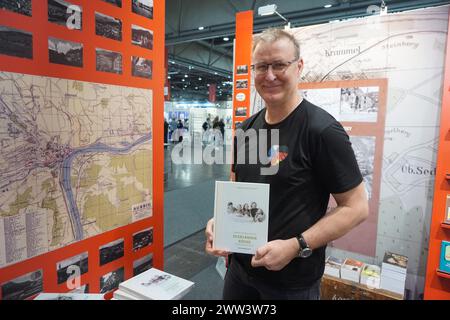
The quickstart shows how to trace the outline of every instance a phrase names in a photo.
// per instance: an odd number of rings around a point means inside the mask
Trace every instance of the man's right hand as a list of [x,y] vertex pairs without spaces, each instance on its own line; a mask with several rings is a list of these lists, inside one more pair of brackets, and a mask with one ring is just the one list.
[[218,250],[213,248],[213,236],[214,224],[214,220],[212,217],[208,222],[205,230],[206,242],[205,249],[206,253],[210,254],[210,255],[227,257],[229,253],[229,252],[222,250]]

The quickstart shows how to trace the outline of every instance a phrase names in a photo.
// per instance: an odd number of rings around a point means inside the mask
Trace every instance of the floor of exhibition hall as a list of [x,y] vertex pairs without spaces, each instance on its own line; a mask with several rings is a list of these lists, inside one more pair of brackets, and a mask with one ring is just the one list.
[[216,269],[217,258],[207,255],[204,250],[205,241],[204,230],[207,221],[213,214],[215,180],[228,180],[230,166],[225,164],[216,164],[212,165],[202,164],[173,164],[171,154],[174,146],[170,145],[165,148],[165,184],[164,207],[164,271],[171,273],[194,282],[196,286],[183,298],[191,300],[208,300],[221,299],[223,281]]

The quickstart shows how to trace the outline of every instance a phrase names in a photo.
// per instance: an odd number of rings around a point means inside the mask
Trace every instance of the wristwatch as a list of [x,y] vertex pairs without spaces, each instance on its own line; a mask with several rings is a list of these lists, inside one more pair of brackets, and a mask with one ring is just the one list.
[[297,237],[296,238],[299,244],[299,250],[298,257],[302,258],[306,258],[312,255],[312,250],[308,245],[304,238],[303,239],[303,235],[301,235]]

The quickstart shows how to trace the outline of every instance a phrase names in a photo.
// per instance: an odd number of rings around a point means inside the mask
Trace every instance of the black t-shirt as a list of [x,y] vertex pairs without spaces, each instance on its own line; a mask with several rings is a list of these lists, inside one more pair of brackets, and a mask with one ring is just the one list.
[[[362,183],[362,177],[348,136],[340,123],[324,110],[303,99],[299,106],[286,118],[278,124],[270,125],[265,120],[265,108],[242,123],[241,127],[247,135],[255,129],[258,142],[260,138],[260,129],[268,129],[267,160],[258,156],[257,164],[248,160],[248,154],[254,148],[249,139],[235,139],[234,152],[234,164],[232,169],[236,175],[236,181],[245,182],[266,183],[270,184],[269,223],[268,240],[287,239],[297,236],[309,228],[325,215],[330,193],[342,193],[350,190]],[[270,271],[263,267],[251,267],[251,254],[232,254],[232,263],[239,262],[249,274],[281,288],[298,288],[309,286],[322,277],[324,271],[325,253],[326,246],[315,249],[309,258],[295,258],[280,271]],[[271,139],[272,129],[279,129],[279,144]],[[278,170],[274,175],[261,174],[261,168]],[[237,161],[239,152],[245,151],[246,156],[245,164]],[[262,164],[261,159],[267,163]]]

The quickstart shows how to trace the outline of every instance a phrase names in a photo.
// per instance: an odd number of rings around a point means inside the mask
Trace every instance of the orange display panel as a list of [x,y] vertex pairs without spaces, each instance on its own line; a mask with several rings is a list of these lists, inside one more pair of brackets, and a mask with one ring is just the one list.
[[450,133],[449,135],[450,128],[448,119],[450,118],[450,28],[447,34],[447,46],[443,87],[442,96],[442,106],[440,118],[439,143],[436,166],[436,178],[434,186],[433,206],[431,219],[430,234],[425,282],[424,298],[428,300],[446,300],[450,299],[450,278],[447,273],[439,272],[441,241],[449,241],[450,237],[450,233],[447,225],[443,223],[448,217],[447,198],[450,193],[450,185],[447,176],[450,171]]
[[251,52],[252,44],[253,22],[253,11],[244,11],[236,14],[236,35],[234,51],[234,68],[233,73],[234,77],[233,96],[233,127],[243,121],[250,116],[250,96],[251,74]]
[[163,149],[164,21],[165,11],[164,2],[149,0],[25,0],[0,2],[0,110],[1,172],[0,187],[0,299],[29,299],[40,292],[65,292],[87,285],[90,293],[112,291],[120,282],[151,266],[163,268]]

